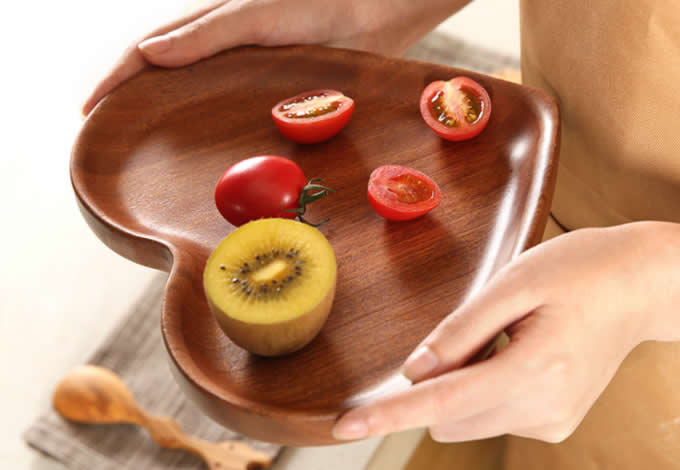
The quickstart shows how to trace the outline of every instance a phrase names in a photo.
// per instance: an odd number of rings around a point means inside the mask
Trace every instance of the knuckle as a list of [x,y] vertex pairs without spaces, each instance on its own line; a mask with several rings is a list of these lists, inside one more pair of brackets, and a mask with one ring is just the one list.
[[111,82],[116,83],[122,83],[126,77],[123,74],[119,68],[117,68],[110,72],[109,77],[108,77]]
[[570,366],[571,360],[563,355],[553,355],[546,363],[544,372],[549,383],[554,384],[558,389],[562,389],[567,384],[571,382],[570,377]]
[[378,409],[370,413],[366,418],[366,422],[368,429],[369,435],[375,435],[380,434],[385,427],[393,428],[399,424],[398,416],[390,420],[382,411]]
[[534,377],[542,382],[550,385],[552,390],[556,392],[565,389],[569,383],[573,382],[572,369],[572,362],[568,355],[552,351],[545,351],[535,355],[523,362],[524,372],[530,376]]
[[428,432],[432,440],[439,443],[445,443],[449,441],[447,432],[442,427],[436,426],[432,426],[428,428]]
[[123,50],[123,57],[129,56],[138,53],[138,47],[142,42],[152,36],[148,35],[128,43],[127,47]]
[[432,349],[436,354],[441,355],[443,351],[441,350],[447,348],[455,338],[463,334],[465,330],[470,328],[470,323],[466,321],[466,315],[465,311],[457,310],[445,317],[423,343]]
[[521,370],[519,372],[526,377],[531,378],[533,382],[538,381],[551,384],[548,372],[551,367],[552,359],[546,351],[538,351],[534,354],[529,355],[520,365]]
[[252,22],[247,30],[247,34],[251,43],[264,46],[274,46],[279,44],[276,34],[277,29],[273,23],[272,25],[272,17],[268,15],[253,15]]
[[543,432],[542,439],[547,442],[556,444],[564,441],[573,434],[576,428],[576,425],[569,423],[571,424],[564,424],[556,426],[552,426]]
[[550,429],[555,429],[564,427],[568,423],[573,421],[575,414],[572,409],[572,408],[566,401],[562,395],[558,396],[555,396],[544,404],[544,406],[549,407],[550,411],[546,413],[541,421],[543,425]]
[[571,409],[567,408],[563,408],[558,411],[553,413],[550,417],[549,421],[544,428],[542,439],[548,442],[557,443],[564,441],[576,430],[581,421]]
[[183,28],[183,32],[182,36],[190,38],[199,38],[205,35],[206,31],[209,30],[210,22],[206,17],[202,17],[189,24]]
[[433,393],[430,394],[430,406],[433,412],[433,415],[441,418],[439,419],[446,419],[449,414],[449,405],[451,402],[451,392],[449,391],[445,381],[440,381],[434,386]]
[[495,277],[498,279],[504,279],[514,286],[523,284],[526,278],[531,275],[531,268],[524,262],[524,257],[520,256],[516,260],[501,267]]
[[520,365],[522,370],[520,371],[522,375],[533,377],[543,374],[542,373],[545,369],[545,359],[544,355],[538,354],[527,357]]
[[435,334],[437,338],[448,337],[454,333],[458,329],[460,325],[465,323],[463,320],[464,314],[459,310],[451,313],[444,318],[441,322],[436,330]]
[[524,305],[539,303],[538,300],[545,300],[546,295],[545,284],[545,276],[536,270],[534,263],[528,261],[525,253],[524,257],[520,256],[517,260],[504,266],[495,277],[500,283],[501,288],[506,296],[513,299],[515,304]]

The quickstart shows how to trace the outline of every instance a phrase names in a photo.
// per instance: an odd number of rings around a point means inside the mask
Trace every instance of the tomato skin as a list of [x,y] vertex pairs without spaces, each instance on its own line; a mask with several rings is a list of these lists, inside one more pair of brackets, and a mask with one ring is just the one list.
[[[431,211],[440,204],[442,196],[440,188],[434,181],[422,172],[408,167],[396,165],[387,165],[376,168],[369,177],[367,193],[370,204],[379,215],[389,220],[397,221],[410,220],[421,216]],[[399,188],[402,183],[411,190],[403,194]],[[413,202],[404,202],[404,198],[412,198]],[[418,187],[414,188],[413,182],[417,182]]]
[[[480,84],[469,78],[460,76],[447,81],[436,81],[429,84],[421,94],[420,103],[420,112],[427,125],[442,138],[452,141],[463,141],[477,136],[484,130],[490,118],[492,109],[491,100],[487,91]],[[473,123],[466,122],[459,105],[450,110],[460,119],[461,125],[454,127],[446,126],[435,117],[430,108],[432,99],[440,92],[446,94],[447,90],[461,91],[472,94],[481,105],[481,113]]]
[[258,156],[243,160],[233,165],[224,172],[217,184],[215,190],[215,201],[217,208],[223,217],[234,226],[240,226],[247,222],[261,218],[279,217],[293,219],[298,215],[294,212],[285,212],[286,209],[297,209],[300,194],[306,184],[305,176],[299,166],[289,159],[277,156]]
[[[350,98],[335,90],[324,89],[308,91],[282,101],[276,104],[271,111],[274,122],[282,135],[295,142],[308,144],[322,142],[336,135],[346,126],[352,116],[354,109],[354,101]],[[280,108],[306,96],[319,96],[324,95],[336,98],[339,103],[337,110],[314,117],[302,118],[288,118]]]

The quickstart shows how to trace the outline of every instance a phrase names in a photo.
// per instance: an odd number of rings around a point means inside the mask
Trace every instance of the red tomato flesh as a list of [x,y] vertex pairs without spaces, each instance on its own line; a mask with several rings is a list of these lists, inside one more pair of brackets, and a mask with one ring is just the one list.
[[298,213],[285,211],[298,208],[300,193],[306,185],[305,175],[296,163],[288,159],[277,156],[257,156],[240,161],[226,170],[216,185],[215,194],[215,201],[217,208],[224,218],[234,226],[240,226],[247,222],[261,218],[277,217],[293,219]]
[[316,90],[305,92],[277,103],[272,109],[272,117],[281,134],[293,141],[300,143],[316,143],[326,140],[335,135],[346,126],[353,113],[354,107],[354,101],[337,90]]
[[385,165],[377,168],[371,173],[368,184],[368,198],[371,205],[378,214],[389,220],[410,220],[421,216],[429,212],[439,205],[441,201],[441,191],[437,184],[425,174],[417,170],[403,166],[393,165]]
[[442,138],[453,141],[467,140],[478,135],[487,126],[491,113],[491,100],[486,90],[478,83],[467,77],[457,77],[448,81],[436,81],[429,84],[422,93],[420,100],[420,109],[422,117],[430,128]]

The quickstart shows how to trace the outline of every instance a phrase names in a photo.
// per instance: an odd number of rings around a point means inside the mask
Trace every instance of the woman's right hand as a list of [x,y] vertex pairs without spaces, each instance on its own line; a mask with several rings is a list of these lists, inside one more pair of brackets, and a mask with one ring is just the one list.
[[372,51],[390,55],[403,53],[408,47],[452,13],[466,4],[470,0],[432,0],[428,2],[416,2],[409,0],[220,0],[210,2],[190,14],[154,30],[129,46],[115,65],[97,85],[83,106],[83,114],[87,115],[104,96],[150,64],[166,67],[176,67],[187,65],[227,49],[242,45],[276,46],[292,44],[323,44]]

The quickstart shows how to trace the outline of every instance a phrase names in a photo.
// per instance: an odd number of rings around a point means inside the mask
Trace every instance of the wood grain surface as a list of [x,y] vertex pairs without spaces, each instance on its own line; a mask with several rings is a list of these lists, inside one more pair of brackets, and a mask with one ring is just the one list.
[[[173,371],[186,393],[210,416],[226,426],[257,439],[297,446],[335,443],[329,430],[341,411],[408,385],[398,374],[403,360],[440,320],[484,284],[497,269],[539,240],[547,219],[556,173],[560,121],[556,104],[542,92],[491,77],[437,65],[344,50],[307,46],[280,48],[239,48],[179,70],[150,69],[125,84],[99,104],[84,124],[72,151],[71,179],[83,215],[99,238],[116,252],[136,262],[170,272],[160,323]],[[281,155],[297,162],[309,178],[320,177],[338,192],[308,208],[311,221],[332,217],[321,229],[334,248],[338,262],[337,295],[328,322],[318,337],[304,349],[286,357],[263,359],[244,352],[223,335],[207,306],[202,287],[202,270],[213,247],[233,229],[217,212],[213,199],[214,186],[225,168],[246,157],[267,154]],[[419,94],[429,82],[463,74],[480,82],[490,94],[494,108],[488,127],[476,139],[458,143],[443,141],[425,126],[418,109]],[[283,98],[317,88],[335,88],[354,98],[357,107],[349,126],[328,142],[308,146],[291,143],[279,135],[270,117],[270,108]],[[408,222],[387,222],[374,213],[366,198],[367,177],[376,166],[395,163],[415,168],[431,176],[444,192],[441,205],[427,216]]]

